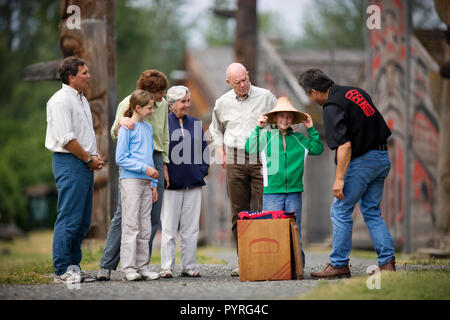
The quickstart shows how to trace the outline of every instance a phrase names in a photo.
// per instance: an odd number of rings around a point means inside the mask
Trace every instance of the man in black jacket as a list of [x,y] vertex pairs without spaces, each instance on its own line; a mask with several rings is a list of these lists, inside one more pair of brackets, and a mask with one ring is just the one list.
[[355,204],[358,202],[377,254],[380,271],[395,271],[395,261],[393,241],[386,224],[381,215],[380,204],[382,196],[384,183],[390,169],[390,164],[386,142],[391,132],[379,111],[375,107],[369,95],[362,88],[336,85],[322,70],[312,67],[301,74],[298,81],[312,100],[323,106],[323,118],[327,143],[331,150],[336,150],[336,175],[333,187],[334,198],[331,210],[331,217],[333,225],[333,246],[330,256],[330,262],[322,272],[312,272],[311,276],[317,278],[351,277],[351,273],[348,264],[352,240],[352,215]]

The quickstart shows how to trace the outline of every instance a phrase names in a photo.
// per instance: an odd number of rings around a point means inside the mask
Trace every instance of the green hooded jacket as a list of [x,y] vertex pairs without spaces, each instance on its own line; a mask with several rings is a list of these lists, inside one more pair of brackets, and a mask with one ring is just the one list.
[[260,153],[262,166],[262,172],[264,184],[264,194],[273,193],[282,193],[303,192],[303,176],[306,157],[308,154],[313,155],[320,155],[323,151],[323,144],[319,137],[318,133],[314,127],[307,129],[309,138],[298,132],[294,132],[290,127],[285,137],[286,143],[286,151],[283,146],[282,135],[278,129],[261,129],[258,125],[251,133],[250,137],[246,141],[245,149],[250,154]]

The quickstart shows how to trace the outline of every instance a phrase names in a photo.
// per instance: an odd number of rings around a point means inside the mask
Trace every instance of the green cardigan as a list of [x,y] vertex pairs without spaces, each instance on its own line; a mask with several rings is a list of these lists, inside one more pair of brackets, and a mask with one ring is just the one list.
[[261,157],[263,181],[264,181],[264,194],[273,193],[282,193],[303,192],[303,175],[305,162],[307,154],[314,155],[320,155],[323,151],[323,144],[316,129],[312,127],[307,130],[310,138],[305,137],[304,135],[289,128],[285,137],[286,143],[286,153],[282,142],[282,136],[278,129],[261,129],[258,125],[251,133],[250,137],[247,139],[245,147],[246,151],[251,154],[260,153]]

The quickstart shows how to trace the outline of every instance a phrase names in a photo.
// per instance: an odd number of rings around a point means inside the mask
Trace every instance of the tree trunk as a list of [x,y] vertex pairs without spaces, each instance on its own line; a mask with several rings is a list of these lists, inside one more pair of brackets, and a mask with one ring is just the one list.
[[257,0],[238,0],[238,9],[236,15],[236,19],[237,23],[236,28],[235,53],[236,61],[241,63],[246,67],[249,72],[251,84],[256,84],[257,72],[257,53],[258,49],[257,28],[257,9],[256,11]]
[[[90,229],[87,237],[98,238],[106,238],[110,219],[110,184],[109,173],[116,171],[113,164],[114,158],[111,159],[109,131],[111,123],[111,113],[115,113],[116,103],[115,83],[116,79],[116,65],[114,35],[114,0],[103,1],[89,0],[62,0],[60,9],[61,19],[59,26],[60,40],[60,47],[64,57],[75,55],[85,60],[92,76],[90,87],[85,94],[90,104],[97,141],[99,151],[104,160],[108,160],[106,167],[95,174],[94,185],[94,202]],[[69,29],[71,26],[67,19],[73,19],[73,13],[67,13],[67,8],[72,5],[79,6],[81,15],[80,28]],[[116,179],[112,179],[111,184],[117,184]]]

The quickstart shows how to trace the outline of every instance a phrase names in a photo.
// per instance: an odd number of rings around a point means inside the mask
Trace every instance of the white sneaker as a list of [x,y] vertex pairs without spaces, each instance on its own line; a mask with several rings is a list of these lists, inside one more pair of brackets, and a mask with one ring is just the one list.
[[239,268],[236,268],[232,270],[231,275],[233,277],[238,277],[239,275]]
[[139,271],[140,276],[141,274],[142,279],[147,280],[155,280],[159,278],[160,276],[160,274],[155,272],[147,271]]
[[67,272],[59,276],[55,274],[54,277],[54,283],[73,284],[75,284],[83,282],[84,278],[83,280],[80,275],[70,271]]
[[139,280],[141,279],[141,275],[139,273],[135,272],[129,272],[131,273],[126,273],[125,275],[125,279],[128,281],[134,281]]

